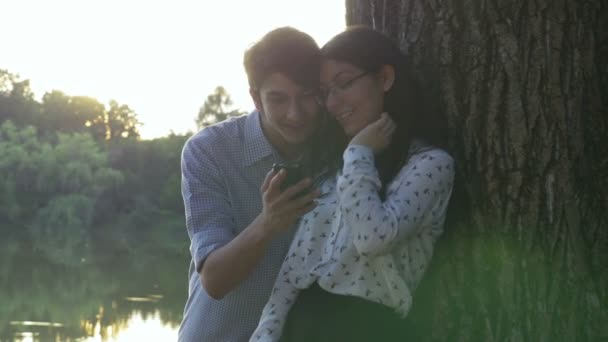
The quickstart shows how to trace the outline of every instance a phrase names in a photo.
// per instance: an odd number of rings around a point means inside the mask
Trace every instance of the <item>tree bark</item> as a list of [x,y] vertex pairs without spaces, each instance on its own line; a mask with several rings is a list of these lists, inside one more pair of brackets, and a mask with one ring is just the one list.
[[499,1],[467,0],[346,0],[347,25],[362,24],[374,27],[392,37],[413,60],[429,92],[436,95],[449,127],[449,148],[457,162],[457,184],[445,236],[439,243],[433,267],[417,291],[417,299],[408,319],[414,336],[421,340],[593,341],[608,337],[608,112],[608,1],[545,0]]

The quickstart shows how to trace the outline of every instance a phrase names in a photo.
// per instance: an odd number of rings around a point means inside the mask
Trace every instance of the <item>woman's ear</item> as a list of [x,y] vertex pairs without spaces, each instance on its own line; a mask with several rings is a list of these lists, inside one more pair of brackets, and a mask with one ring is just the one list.
[[263,108],[259,91],[258,90],[253,88],[249,88],[249,92],[252,99],[256,108],[258,111],[262,111]]
[[384,65],[381,70],[383,85],[383,90],[386,92],[391,89],[391,88],[394,83],[395,79],[395,68],[391,65]]

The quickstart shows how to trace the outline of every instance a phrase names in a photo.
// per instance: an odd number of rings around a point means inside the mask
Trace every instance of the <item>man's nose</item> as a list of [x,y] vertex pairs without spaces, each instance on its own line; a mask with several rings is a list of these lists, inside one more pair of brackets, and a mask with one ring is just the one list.
[[301,117],[301,107],[296,99],[295,99],[291,101],[290,100],[290,104],[288,108],[287,115],[288,119],[293,120],[299,120]]

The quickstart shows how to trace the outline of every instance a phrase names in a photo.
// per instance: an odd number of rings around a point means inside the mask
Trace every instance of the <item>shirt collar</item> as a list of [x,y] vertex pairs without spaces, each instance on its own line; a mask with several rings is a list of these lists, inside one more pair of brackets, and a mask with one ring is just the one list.
[[273,149],[263,132],[260,121],[261,119],[259,111],[255,110],[249,114],[245,122],[244,141],[244,166],[250,166],[268,156],[273,154]]

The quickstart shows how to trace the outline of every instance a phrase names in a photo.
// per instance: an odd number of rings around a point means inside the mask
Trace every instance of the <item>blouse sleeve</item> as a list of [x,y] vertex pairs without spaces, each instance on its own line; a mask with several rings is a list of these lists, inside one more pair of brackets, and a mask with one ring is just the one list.
[[[257,327],[250,339],[250,342],[270,342],[279,341],[290,309],[296,300],[300,290],[293,285],[289,278],[289,274],[293,269],[289,261],[291,257],[287,256],[283,263],[268,301],[263,310]],[[294,248],[292,243],[289,255]]]
[[353,230],[354,244],[358,252],[364,254],[386,254],[394,242],[417,234],[429,214],[438,220],[445,216],[445,209],[451,193],[454,174],[454,161],[445,151],[434,149],[413,155],[395,177],[383,203],[379,195],[381,183],[374,165],[374,156],[372,150],[363,145],[349,145],[343,154],[344,162],[343,172],[338,179],[338,194],[341,211],[347,227]]

